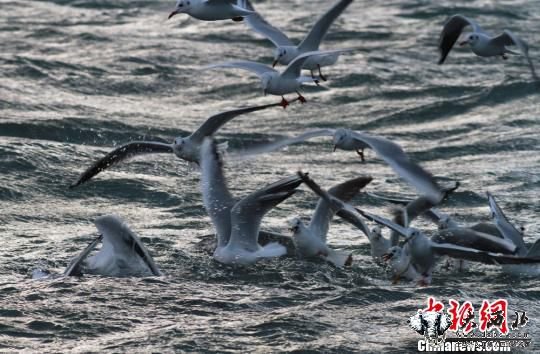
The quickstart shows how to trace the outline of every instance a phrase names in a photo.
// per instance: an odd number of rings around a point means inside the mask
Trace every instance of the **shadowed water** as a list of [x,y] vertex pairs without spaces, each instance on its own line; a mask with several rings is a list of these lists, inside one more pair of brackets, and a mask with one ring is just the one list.
[[[181,14],[166,22],[174,1],[78,0],[0,2],[0,240],[0,351],[92,351],[169,352],[173,351],[264,352],[276,351],[365,352],[398,352],[415,349],[418,337],[405,322],[431,296],[471,301],[479,307],[482,299],[508,298],[511,310],[526,310],[530,321],[527,328],[533,339],[539,337],[540,280],[502,275],[497,267],[475,265],[463,274],[436,272],[432,286],[421,288],[405,283],[392,286],[389,273],[370,258],[367,238],[339,219],[331,225],[329,240],[333,246],[353,251],[355,262],[351,269],[340,270],[328,265],[289,258],[262,262],[249,269],[222,266],[196,246],[202,237],[213,232],[198,189],[200,172],[171,155],[144,156],[102,173],[95,180],[72,191],[67,188],[90,163],[118,145],[136,139],[168,141],[195,130],[208,116],[228,109],[279,101],[279,97],[263,97],[256,77],[236,70],[201,71],[202,66],[227,59],[251,59],[270,64],[272,46],[241,24],[230,21],[200,23]],[[485,29],[495,34],[506,27],[529,42],[534,63],[540,52],[540,8],[536,1],[356,1],[332,27],[323,48],[361,48],[324,71],[329,78],[324,88],[305,88],[307,104],[267,110],[236,118],[216,135],[233,149],[310,129],[342,126],[384,136],[401,144],[411,157],[436,175],[459,180],[462,186],[442,208],[465,225],[490,218],[485,191],[492,192],[513,222],[526,227],[526,243],[533,243],[540,233],[539,92],[522,57],[478,59],[467,48],[452,51],[444,66],[438,66],[437,40],[441,25],[450,14],[459,13],[476,18]],[[321,138],[249,161],[226,163],[225,170],[233,194],[239,197],[302,168],[326,188],[364,173],[375,178],[366,191],[413,192],[370,150],[364,165],[354,152],[333,152],[330,140]],[[107,213],[117,213],[142,237],[165,276],[156,279],[89,277],[32,281],[29,273],[38,266],[59,271],[94,237],[93,219]],[[299,42],[317,16],[331,5],[325,1],[253,1],[263,15]],[[293,215],[309,218],[317,200],[306,188],[266,216],[263,229],[287,234],[288,221]],[[388,215],[391,207],[362,194],[354,203],[376,214]],[[420,228],[433,229],[427,222],[419,220]]]

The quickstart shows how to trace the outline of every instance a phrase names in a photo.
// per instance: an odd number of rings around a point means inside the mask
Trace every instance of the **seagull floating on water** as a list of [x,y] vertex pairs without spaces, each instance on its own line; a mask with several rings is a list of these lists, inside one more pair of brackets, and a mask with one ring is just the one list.
[[[64,272],[65,276],[81,275],[83,273],[96,274],[108,276],[160,276],[161,273],[150,254],[140,239],[127,225],[121,218],[115,215],[105,215],[97,218],[94,222],[98,230],[100,235],[87,246],[77,257],[73,259]],[[95,255],[89,256],[91,252],[95,249],[100,242],[102,242],[102,247]]]
[[[350,252],[337,251],[331,248],[327,244],[327,237],[329,226],[335,212],[328,201],[321,197],[318,202],[314,213],[308,226],[305,225],[300,218],[296,217],[291,221],[291,229],[297,250],[300,254],[306,257],[320,257],[332,263],[337,267],[351,266],[352,262],[352,256]],[[351,200],[364,187],[371,182],[372,178],[368,176],[361,176],[337,185],[331,188],[328,193],[336,198],[346,201]]]
[[[299,171],[298,174],[302,179],[304,183],[328,205],[332,212],[337,214],[341,218],[355,226],[366,235],[370,243],[371,249],[371,254],[373,258],[378,259],[384,254],[386,253],[390,246],[390,241],[384,238],[379,228],[377,227],[372,230],[369,230],[358,210],[346,202],[340,199],[321,188],[315,181],[306,174]],[[370,177],[362,177],[365,178],[372,178]]]
[[426,286],[431,280],[433,269],[438,256],[446,256],[478,262],[497,265],[505,264],[514,264],[518,265],[533,264],[538,265],[540,262],[540,258],[534,257],[523,257],[510,254],[494,253],[476,249],[476,244],[469,247],[465,247],[446,242],[442,243],[438,243],[428,237],[418,229],[409,227],[404,227],[393,222],[388,219],[360,210],[359,211],[362,215],[371,220],[388,227],[398,232],[406,238],[405,244],[402,247],[402,249],[408,248],[404,255],[410,255],[410,262],[424,278],[422,282]]
[[[302,54],[308,52],[317,51],[329,28],[332,24],[351,3],[354,0],[343,0],[339,1],[321,17],[317,21],[306,36],[299,45],[295,45],[284,33],[266,21],[254,8],[249,0],[238,0],[238,5],[249,10],[254,11],[254,13],[245,17],[246,23],[255,31],[264,36],[275,45],[273,67],[278,63],[283,65],[287,65],[297,57]],[[310,70],[313,79],[315,79],[314,70],[318,70],[319,76],[325,82],[326,78],[321,71],[321,67],[335,64],[339,57],[340,53],[336,53],[332,55],[318,56],[313,56],[306,60],[302,66],[303,69]]]
[[263,258],[281,257],[288,252],[284,246],[276,242],[271,242],[262,247],[258,242],[261,221],[265,214],[280,203],[294,194],[298,186],[303,182],[296,176],[285,178],[256,191],[236,202],[230,194],[222,168],[222,162],[218,153],[216,145],[212,139],[206,138],[203,144],[201,152],[201,188],[205,208],[215,227],[217,235],[217,247],[213,255],[216,260],[225,264],[234,264],[247,265],[252,264]]
[[184,13],[189,15],[194,18],[205,21],[227,20],[231,19],[234,21],[242,21],[244,17],[253,13],[254,12],[236,5],[234,0],[178,0],[174,10],[169,14],[168,19],[169,19],[178,14]]
[[[501,56],[503,59],[507,59],[506,54],[520,54],[526,58],[532,75],[535,80],[539,80],[532,62],[528,54],[529,48],[526,42],[521,39],[508,30],[504,30],[503,33],[496,36],[491,36],[484,32],[480,26],[473,20],[459,14],[451,17],[445,24],[441,33],[439,41],[440,58],[438,64],[443,64],[446,58],[456,42],[460,37],[465,27],[470,26],[474,32],[463,35],[464,39],[459,44],[462,46],[468,44],[473,52],[478,56],[485,57]],[[521,53],[515,52],[506,47],[516,46]]]

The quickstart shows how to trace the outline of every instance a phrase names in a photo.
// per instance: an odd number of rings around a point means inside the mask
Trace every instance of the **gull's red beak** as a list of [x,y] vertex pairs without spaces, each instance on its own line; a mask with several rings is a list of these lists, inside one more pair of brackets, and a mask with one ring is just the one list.
[[167,19],[170,19],[177,14],[179,13],[175,10],[176,11],[172,11],[169,15]]
[[388,253],[384,254],[380,257],[386,262],[388,262],[392,257],[392,255]]
[[458,44],[461,46],[463,46],[469,43],[468,40],[466,40],[461,42]]
[[278,61],[277,59],[273,61],[272,66],[273,67],[275,67],[277,65]]

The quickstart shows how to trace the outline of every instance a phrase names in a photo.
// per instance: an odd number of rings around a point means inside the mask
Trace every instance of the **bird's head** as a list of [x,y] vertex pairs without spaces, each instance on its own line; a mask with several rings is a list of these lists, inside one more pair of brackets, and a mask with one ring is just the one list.
[[382,231],[380,227],[378,226],[374,226],[371,230],[371,235],[374,239],[378,239],[382,237]]
[[298,235],[300,231],[303,226],[303,222],[297,216],[289,221],[290,228],[288,229],[293,233],[293,237],[294,236]]
[[178,0],[176,4],[175,9],[169,14],[168,19],[169,19],[178,14],[182,13],[186,13],[191,7],[191,0]]
[[387,253],[386,253],[382,255],[382,259],[387,262],[393,259],[397,259],[400,257],[401,253],[401,248],[398,246],[394,246],[390,248],[389,248]]
[[338,128],[334,134],[333,139],[334,151],[344,143],[349,135],[349,131],[348,130],[343,128]]
[[287,56],[287,49],[284,47],[276,47],[274,51],[274,59],[272,65],[272,67],[275,67],[278,63],[282,61],[283,58]]
[[173,144],[173,150],[175,154],[176,155],[182,158],[183,158],[185,154],[184,153],[185,148],[187,139],[183,137],[178,137],[174,139]]
[[464,36],[464,40],[463,40],[458,44],[461,46],[468,44],[472,46],[474,46],[479,40],[479,35],[476,33],[469,33]]

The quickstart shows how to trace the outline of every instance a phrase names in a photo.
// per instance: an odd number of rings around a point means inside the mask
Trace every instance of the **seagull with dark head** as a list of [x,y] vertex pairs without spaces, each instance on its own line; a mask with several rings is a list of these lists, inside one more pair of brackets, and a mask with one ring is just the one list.
[[[535,80],[539,79],[537,75],[533,64],[528,54],[529,48],[526,42],[508,30],[505,30],[500,34],[496,36],[490,36],[473,20],[459,14],[450,17],[444,25],[440,35],[439,44],[440,58],[438,64],[443,64],[454,45],[460,38],[459,45],[463,46],[468,44],[474,54],[483,57],[490,57],[499,56],[507,60],[507,54],[520,54],[526,58],[531,71],[532,75]],[[472,32],[463,34],[462,32],[467,27],[472,27]],[[519,51],[518,53],[507,48],[514,45]]]
[[232,0],[178,0],[174,10],[169,14],[168,19],[170,19],[178,14],[184,13],[189,15],[194,18],[205,21],[227,20],[231,19],[234,21],[242,21],[244,17],[253,13],[254,12],[236,5],[236,1]]

